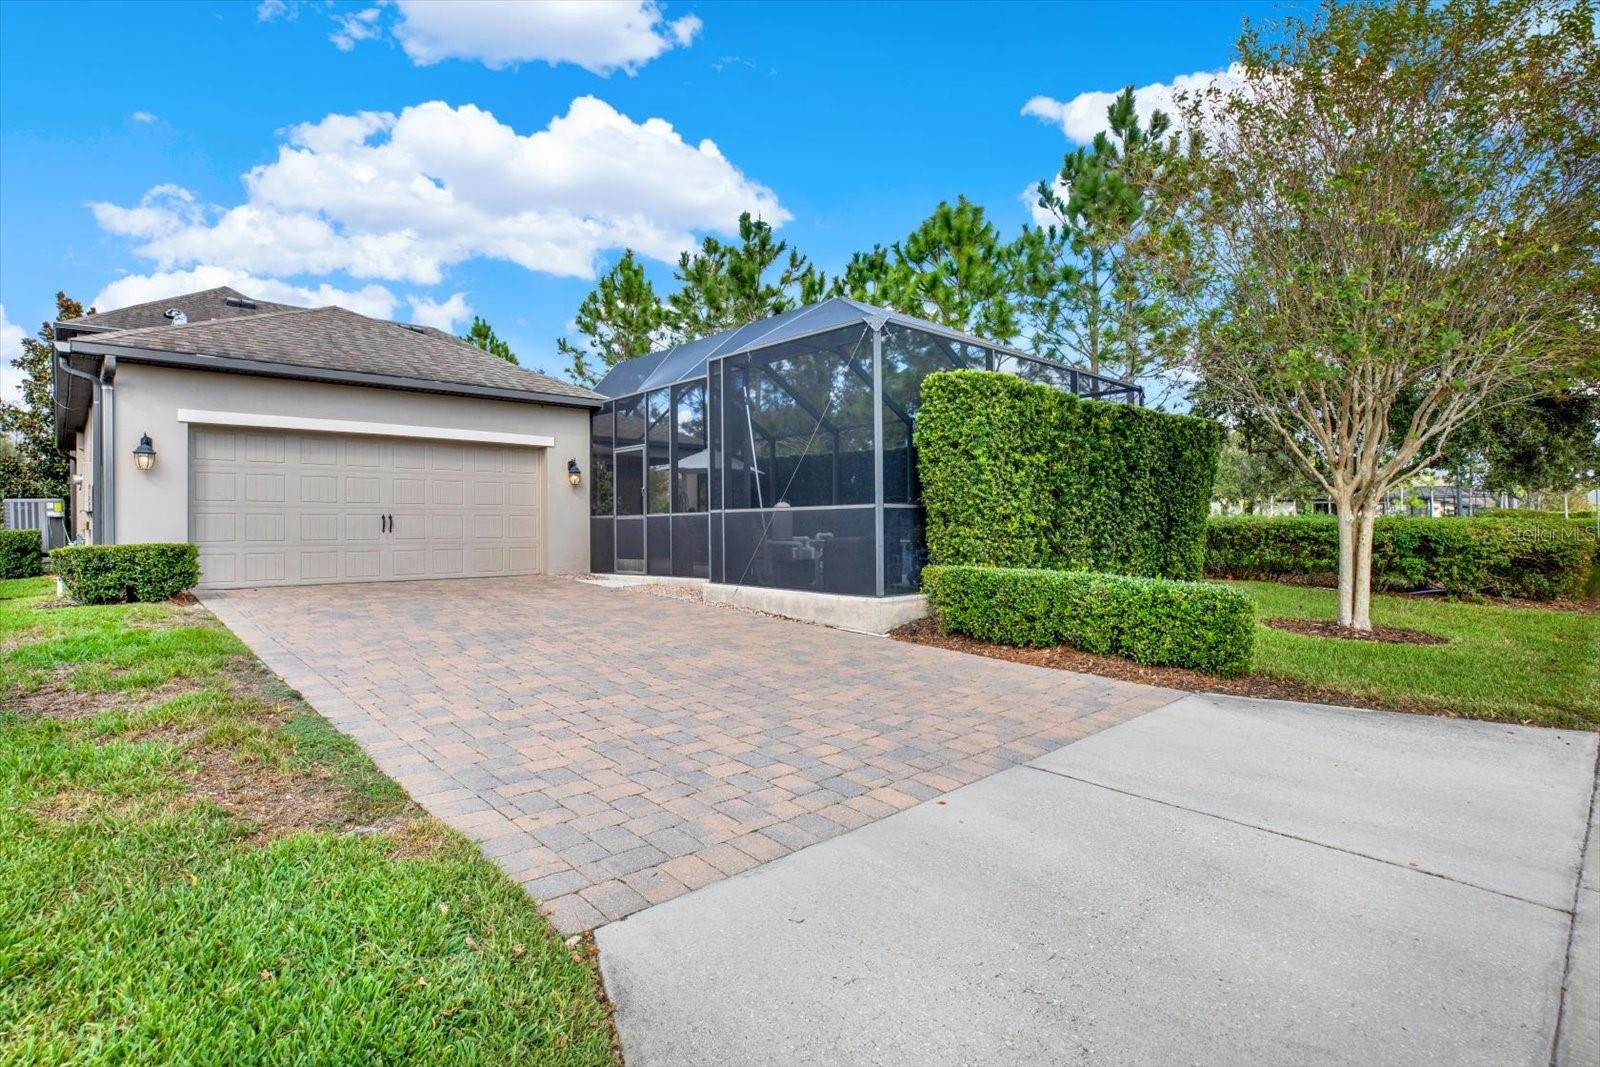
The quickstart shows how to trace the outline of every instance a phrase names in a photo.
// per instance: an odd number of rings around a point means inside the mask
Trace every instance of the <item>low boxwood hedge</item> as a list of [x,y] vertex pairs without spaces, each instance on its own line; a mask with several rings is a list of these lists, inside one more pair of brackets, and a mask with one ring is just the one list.
[[40,531],[34,530],[0,529],[0,579],[10,579],[34,577],[40,575],[43,569],[43,554]]
[[84,605],[132,601],[151,602],[165,600],[196,585],[200,579],[196,545],[181,543],[135,544],[69,546],[53,550],[50,554],[53,568],[73,600]]
[[[1581,593],[1595,556],[1596,538],[1571,524],[1522,519],[1393,517],[1376,519],[1374,531],[1373,587],[1391,591],[1443,589],[1455,594],[1549,599]],[[1338,523],[1334,516],[1214,516],[1208,521],[1205,569],[1207,576],[1270,580],[1291,580],[1331,584],[1337,579]]]
[[923,587],[942,631],[960,633],[1001,644],[1029,647],[1065,645],[1090,653],[1122,655],[1144,664],[1178,666],[1223,676],[1243,675],[1250,666],[1255,630],[1253,601],[1243,592],[1214,584],[1088,572],[966,566],[930,566],[923,571]]

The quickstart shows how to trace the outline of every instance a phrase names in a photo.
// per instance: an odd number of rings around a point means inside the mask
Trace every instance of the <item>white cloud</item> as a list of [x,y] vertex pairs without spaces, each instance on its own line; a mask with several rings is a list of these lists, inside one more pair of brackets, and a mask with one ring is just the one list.
[[151,112],[143,110],[139,110],[132,113],[131,118],[134,122],[142,124],[152,124],[158,121],[157,116]]
[[286,0],[261,0],[257,7],[257,20],[264,22],[274,21],[281,18],[292,21],[298,16],[298,4],[291,3]]
[[504,260],[543,273],[589,278],[602,252],[625,247],[670,263],[705,230],[727,231],[745,209],[778,226],[791,219],[772,190],[747,178],[709,139],[691,145],[664,119],[635,122],[595,97],[583,96],[541,130],[524,136],[477,106],[428,102],[393,113],[336,114],[291,129],[274,162],[255,167],[243,177],[247,199],[232,208],[206,207],[181,186],[156,185],[132,208],[102,202],[90,205],[103,229],[136,241],[135,251],[165,272],[203,265],[265,276],[346,274],[433,286],[453,264],[476,258]]
[[371,284],[355,289],[341,289],[325,282],[312,288],[214,265],[201,265],[187,270],[161,271],[140,275],[126,275],[109,284],[89,304],[99,312],[183,294],[224,286],[229,286],[250,297],[275,302],[308,307],[336,305],[377,318],[392,319],[397,305],[396,296],[385,287]]
[[407,298],[412,310],[412,322],[454,334],[457,323],[463,322],[471,316],[473,309],[467,304],[465,292],[456,292],[443,301],[435,301],[425,295],[415,294]]
[[15,365],[15,361],[22,353],[22,343],[28,334],[21,327],[11,322],[6,316],[4,305],[0,303],[0,402],[10,405],[20,404],[22,376]]
[[351,51],[359,41],[378,39],[384,31],[379,21],[381,10],[375,6],[354,13],[331,15],[337,28],[329,39],[340,51]]
[[[1082,144],[1090,143],[1096,134],[1107,128],[1107,110],[1119,94],[1119,90],[1084,92],[1065,102],[1046,96],[1035,96],[1023,106],[1022,113],[1059,126],[1070,140]],[[1135,89],[1135,107],[1142,123],[1147,123],[1153,110],[1163,110],[1176,121],[1176,97],[1179,92],[1194,95],[1215,87],[1225,93],[1235,91],[1243,81],[1242,67],[1236,64],[1222,71],[1198,72],[1178,75],[1169,82],[1152,83]]]
[[656,0],[546,0],[542,2],[508,3],[497,0],[397,0],[398,19],[393,31],[408,56],[418,65],[428,65],[451,59],[475,60],[495,70],[525,62],[572,63],[603,77],[619,70],[631,75],[646,63],[674,47],[687,47],[703,27],[700,19],[692,14],[667,22]]

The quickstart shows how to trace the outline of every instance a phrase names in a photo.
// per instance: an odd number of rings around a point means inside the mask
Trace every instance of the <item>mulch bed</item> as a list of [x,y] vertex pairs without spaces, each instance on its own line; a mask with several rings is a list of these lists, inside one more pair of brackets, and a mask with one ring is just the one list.
[[1386,643],[1424,645],[1448,644],[1447,639],[1431,634],[1399,627],[1375,626],[1369,631],[1342,626],[1336,622],[1287,617],[1261,620],[1264,625],[1277,629],[1305,636]]
[[1119,657],[1091,654],[1065,647],[1025,648],[997,645],[959,634],[941,634],[932,618],[924,618],[890,632],[893,639],[1032,665],[1106,677],[1189,692],[1210,692],[1241,696],[1454,716],[1456,712],[1435,705],[1389,701],[1378,701],[1337,689],[1254,675],[1237,678],[1221,678],[1182,668],[1144,665]]

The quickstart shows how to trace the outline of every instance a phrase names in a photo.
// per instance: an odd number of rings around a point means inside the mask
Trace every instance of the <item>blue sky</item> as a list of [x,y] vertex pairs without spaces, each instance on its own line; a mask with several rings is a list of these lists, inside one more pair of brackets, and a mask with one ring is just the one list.
[[1269,20],[1297,9],[1284,3],[959,4],[621,2],[530,6],[414,1],[374,4],[266,3],[0,4],[0,339],[5,356],[52,311],[57,288],[107,307],[227,282],[263,298],[343,303],[366,312],[462,329],[469,310],[486,316],[529,367],[557,371],[554,345],[594,278],[627,244],[647,251],[658,286],[668,285],[676,249],[708,232],[726,231],[746,206],[782,223],[779,234],[831,273],[856,249],[899,239],[940,201],[964,194],[984,205],[1008,236],[1029,219],[1021,191],[1058,169],[1061,155],[1104,114],[1095,92],[1150,85],[1140,100],[1155,104],[1173,80],[1224,70],[1244,17]]

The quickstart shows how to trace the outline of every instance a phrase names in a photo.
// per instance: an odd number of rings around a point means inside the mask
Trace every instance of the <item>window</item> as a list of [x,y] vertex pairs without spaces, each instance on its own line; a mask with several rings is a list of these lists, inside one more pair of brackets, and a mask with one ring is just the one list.
[[674,458],[673,511],[679,513],[698,513],[707,511],[709,503],[709,478],[706,395],[704,383],[691,383],[674,388]]
[[646,448],[648,464],[646,490],[647,511],[652,514],[665,514],[671,510],[670,449],[671,429],[671,411],[668,391],[664,389],[647,393],[646,417],[647,421]]

